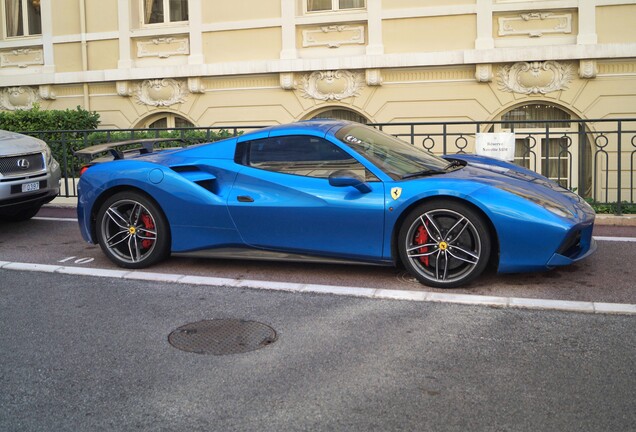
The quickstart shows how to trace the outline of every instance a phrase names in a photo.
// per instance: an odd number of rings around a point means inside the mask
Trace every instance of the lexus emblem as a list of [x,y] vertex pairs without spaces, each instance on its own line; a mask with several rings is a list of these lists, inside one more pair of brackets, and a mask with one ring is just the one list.
[[20,159],[17,161],[17,165],[20,169],[25,170],[29,168],[30,164],[28,160],[26,159]]

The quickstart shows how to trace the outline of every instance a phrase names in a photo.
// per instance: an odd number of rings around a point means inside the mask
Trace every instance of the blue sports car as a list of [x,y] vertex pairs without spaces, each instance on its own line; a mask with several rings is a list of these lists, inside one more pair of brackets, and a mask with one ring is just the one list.
[[222,141],[183,148],[153,151],[153,142],[138,142],[138,147],[124,152],[122,143],[99,145],[79,151],[77,155],[90,159],[108,153],[109,162],[88,164],[79,181],[78,219],[84,240],[99,245],[112,262],[127,269],[151,266],[174,252],[213,256],[367,262],[383,265],[402,265],[422,283],[433,287],[450,288],[471,282],[490,264],[502,273],[542,270],[573,263],[590,255],[596,248],[592,235],[595,214],[591,207],[577,195],[538,174],[509,163],[473,155],[436,156],[371,127],[345,121],[315,120],[262,129]]

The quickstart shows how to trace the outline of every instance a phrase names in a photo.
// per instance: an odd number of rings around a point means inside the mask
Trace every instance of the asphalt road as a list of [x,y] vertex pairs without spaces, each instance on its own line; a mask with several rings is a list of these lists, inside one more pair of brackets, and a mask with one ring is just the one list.
[[[602,315],[366,299],[348,297],[130,281],[66,275],[0,270],[0,431],[372,431],[633,431],[636,423],[636,337],[633,316]],[[215,356],[183,352],[168,344],[168,334],[179,326],[204,319],[249,319],[272,326],[279,338],[268,347],[242,354]]]
[[[446,292],[508,297],[631,304],[636,304],[636,270],[632,264],[636,261],[636,242],[614,241],[600,241],[597,253],[583,261],[570,266],[546,272],[508,275],[485,274],[468,286],[460,289],[446,290],[434,289],[421,285],[401,269],[363,265],[314,264],[214,259],[195,259],[175,256],[151,268],[152,272],[281,282],[435,292]],[[16,224],[0,224],[0,261],[20,262],[72,266],[89,268],[119,269],[104,256],[99,247],[85,243],[80,236],[77,223],[38,219]],[[636,227],[616,227],[596,226],[595,235],[636,238]],[[75,217],[74,209],[56,208],[46,208],[37,216],[44,217],[70,218]]]

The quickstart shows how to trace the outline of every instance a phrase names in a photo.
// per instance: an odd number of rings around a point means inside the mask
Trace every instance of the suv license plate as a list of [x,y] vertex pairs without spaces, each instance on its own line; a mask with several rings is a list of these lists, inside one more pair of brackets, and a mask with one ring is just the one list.
[[22,184],[22,192],[27,192],[36,191],[40,189],[40,185],[39,182],[31,182],[33,183],[28,183]]

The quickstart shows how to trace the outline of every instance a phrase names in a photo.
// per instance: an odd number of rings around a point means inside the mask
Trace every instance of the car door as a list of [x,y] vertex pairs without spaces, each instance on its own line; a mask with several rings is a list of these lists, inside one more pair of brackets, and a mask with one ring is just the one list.
[[[323,138],[303,135],[271,137],[240,143],[237,155],[237,163],[242,164],[228,199],[229,211],[244,242],[251,246],[273,250],[375,260],[382,258],[385,200],[383,183],[343,149]],[[335,172],[359,178],[365,183],[357,188],[353,186],[332,186],[328,177]]]

